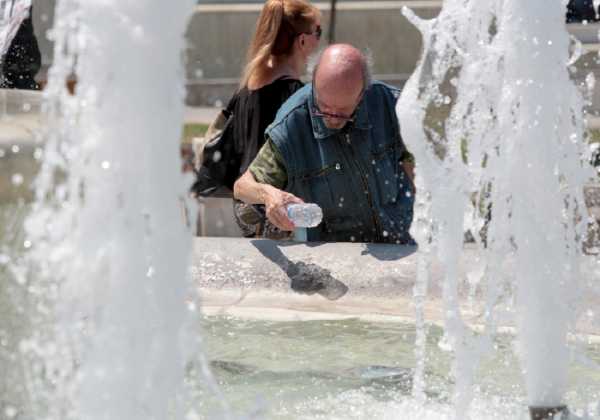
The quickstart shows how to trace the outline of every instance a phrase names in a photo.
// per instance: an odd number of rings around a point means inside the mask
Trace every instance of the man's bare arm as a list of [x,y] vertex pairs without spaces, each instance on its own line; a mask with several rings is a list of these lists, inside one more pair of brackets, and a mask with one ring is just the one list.
[[264,204],[267,217],[274,225],[283,230],[288,231],[294,230],[294,226],[287,216],[287,212],[286,205],[292,203],[302,203],[303,201],[294,195],[281,190],[270,185],[257,182],[251,172],[247,170],[234,184],[234,197],[249,204]]
[[247,170],[235,183],[233,192],[234,198],[245,202],[249,204],[264,204],[265,189],[269,187],[274,188],[270,185],[259,183],[255,180],[251,172]]

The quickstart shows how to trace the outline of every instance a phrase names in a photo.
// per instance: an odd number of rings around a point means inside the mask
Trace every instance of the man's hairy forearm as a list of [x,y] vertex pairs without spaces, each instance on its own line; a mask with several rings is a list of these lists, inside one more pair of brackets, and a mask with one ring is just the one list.
[[260,183],[256,181],[250,171],[246,171],[234,184],[234,197],[249,204],[264,204],[264,198],[266,193],[266,189],[270,187],[269,185]]

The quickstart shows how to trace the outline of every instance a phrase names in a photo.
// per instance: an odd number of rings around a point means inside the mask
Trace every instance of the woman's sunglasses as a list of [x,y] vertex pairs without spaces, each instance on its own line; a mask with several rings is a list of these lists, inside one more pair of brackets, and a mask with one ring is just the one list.
[[322,35],[322,27],[319,25],[318,24],[314,32],[307,32],[303,34],[309,35],[313,35],[314,34],[316,36],[317,40],[320,40]]

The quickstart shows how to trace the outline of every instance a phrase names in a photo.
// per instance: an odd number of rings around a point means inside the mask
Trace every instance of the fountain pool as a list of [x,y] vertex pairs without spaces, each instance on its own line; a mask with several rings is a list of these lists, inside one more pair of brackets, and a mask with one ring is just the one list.
[[[452,396],[454,385],[448,378],[453,356],[438,345],[444,333],[440,327],[429,329],[425,371],[427,404],[423,407],[412,396],[412,380],[415,364],[414,353],[415,325],[395,322],[370,322],[356,318],[320,320],[289,321],[210,316],[202,319],[205,352],[225,398],[230,402],[233,411],[241,417],[255,412],[257,418],[280,419],[381,419],[410,418],[438,419],[453,418]],[[512,349],[513,336],[502,335],[496,341],[497,353],[483,362],[475,380],[475,395],[470,414],[473,419],[528,419],[524,386],[517,358]],[[569,389],[565,401],[572,407],[581,407],[594,414],[600,390],[600,376],[598,372],[574,366],[570,370]],[[211,418],[208,414],[218,406],[200,390],[197,397],[201,403],[196,408],[201,418]],[[586,354],[596,362],[600,362],[600,344],[586,345]]]

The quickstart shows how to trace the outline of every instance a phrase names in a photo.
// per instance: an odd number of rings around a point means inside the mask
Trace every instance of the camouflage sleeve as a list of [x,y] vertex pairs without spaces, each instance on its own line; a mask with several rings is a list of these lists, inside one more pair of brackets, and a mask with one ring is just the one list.
[[413,164],[415,163],[415,159],[414,156],[409,152],[410,151],[404,150],[401,155],[400,160],[402,162],[408,162]]
[[257,182],[262,183],[269,184],[279,189],[285,189],[287,182],[287,170],[282,155],[274,144],[269,138],[260,150],[254,160],[250,165],[249,170],[252,174]]

